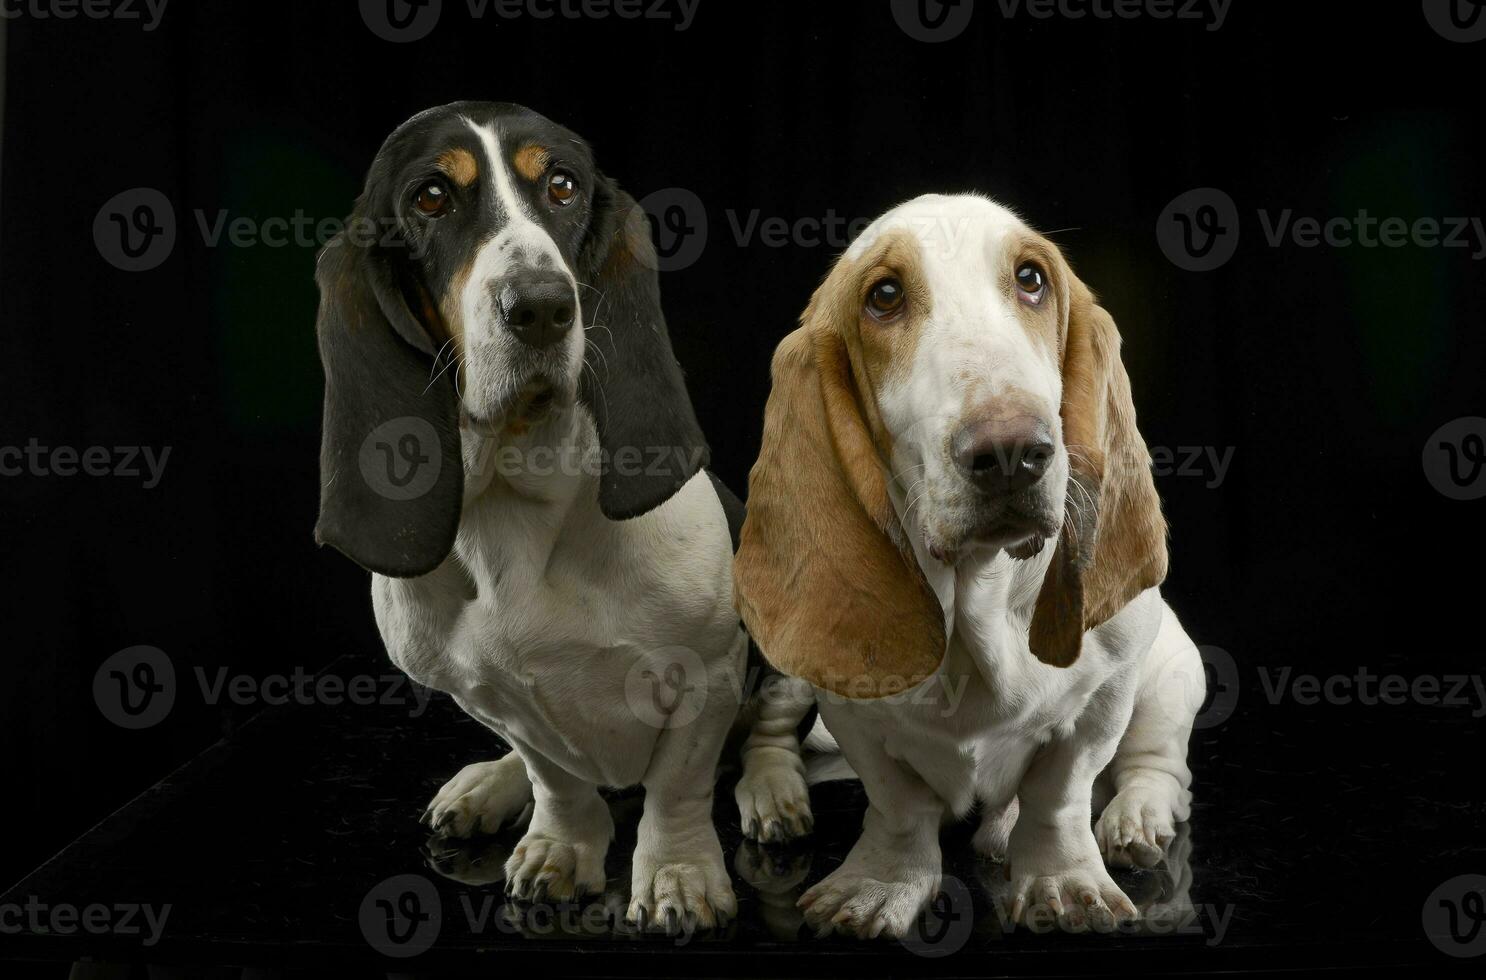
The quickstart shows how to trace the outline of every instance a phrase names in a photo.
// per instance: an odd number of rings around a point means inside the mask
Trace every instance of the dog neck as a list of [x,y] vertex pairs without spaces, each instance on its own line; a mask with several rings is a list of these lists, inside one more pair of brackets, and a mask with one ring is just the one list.
[[598,438],[591,412],[577,403],[555,406],[539,419],[526,419],[496,427],[465,426],[461,430],[465,471],[465,491],[458,546],[477,579],[517,565],[539,569],[546,568],[563,537],[575,527],[583,527],[603,518],[598,504]]

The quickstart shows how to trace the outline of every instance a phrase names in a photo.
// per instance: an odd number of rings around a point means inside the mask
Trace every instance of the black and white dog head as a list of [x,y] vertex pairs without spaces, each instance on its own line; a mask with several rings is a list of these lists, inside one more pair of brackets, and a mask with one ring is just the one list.
[[[633,200],[597,169],[583,139],[526,108],[507,104],[462,102],[424,111],[395,130],[378,153],[347,229],[321,252],[317,272],[321,301],[317,330],[326,377],[320,518],[315,535],[371,570],[393,576],[421,575],[437,567],[452,548],[462,504],[461,423],[492,429],[540,420],[549,411],[577,403],[594,415],[603,460],[649,450],[674,462],[666,468],[604,466],[598,504],[612,520],[639,516],[664,502],[706,463],[706,448],[666,332],[647,220]],[[370,443],[398,428],[416,451],[436,456],[437,480],[416,494],[390,493],[363,475]],[[589,344],[596,352],[584,367]]]

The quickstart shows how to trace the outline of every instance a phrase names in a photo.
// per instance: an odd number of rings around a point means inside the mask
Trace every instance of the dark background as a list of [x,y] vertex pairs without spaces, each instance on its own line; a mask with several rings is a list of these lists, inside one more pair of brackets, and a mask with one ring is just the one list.
[[[383,136],[418,109],[460,98],[520,101],[584,134],[603,168],[636,195],[682,186],[703,202],[710,229],[700,260],[661,278],[670,330],[721,474],[741,492],[757,449],[770,355],[845,242],[740,243],[731,228],[750,219],[868,218],[922,191],[982,190],[1054,235],[1120,323],[1144,433],[1152,446],[1235,448],[1230,472],[1159,477],[1173,531],[1168,596],[1196,640],[1230,654],[1246,708],[1205,742],[1261,789],[1268,759],[1312,759],[1319,775],[1296,811],[1331,814],[1343,836],[1352,799],[1398,810],[1401,841],[1359,840],[1358,861],[1441,857],[1455,845],[1409,826],[1410,801],[1390,795],[1390,772],[1430,770],[1432,798],[1482,812],[1472,707],[1266,704],[1256,668],[1351,676],[1361,666],[1411,677],[1475,671],[1483,503],[1449,500],[1427,481],[1421,455],[1439,426],[1483,411],[1483,267],[1474,249],[1269,246],[1257,215],[1445,217],[1485,214],[1480,81],[1486,44],[1452,44],[1431,29],[1417,4],[1234,2],[1220,31],[1192,21],[1037,19],[982,2],[959,38],[928,45],[899,30],[886,2],[702,2],[688,31],[669,21],[475,18],[456,0],[425,40],[394,44],[373,34],[352,3],[171,3],[156,31],[121,20],[6,20],[3,161],[0,165],[0,445],[171,447],[159,486],[121,477],[2,477],[8,669],[0,686],[6,818],[17,822],[0,857],[6,884],[247,718],[252,708],[202,703],[191,669],[269,676],[378,648],[365,572],[314,544],[321,379],[314,343],[313,246],[208,246],[195,216],[343,218]],[[102,717],[92,697],[93,673],[111,653],[139,643],[167,651],[183,684],[171,717],[148,731],[121,731]],[[1236,256],[1214,272],[1183,272],[1158,247],[1156,220],[1173,197],[1195,187],[1221,187],[1237,204],[1242,228]],[[174,206],[178,240],[167,261],[147,272],[118,271],[94,247],[93,218],[114,194],[140,186],[161,190]],[[1399,907],[1414,910],[1438,878],[1411,884]],[[274,786],[242,786],[244,808]]]

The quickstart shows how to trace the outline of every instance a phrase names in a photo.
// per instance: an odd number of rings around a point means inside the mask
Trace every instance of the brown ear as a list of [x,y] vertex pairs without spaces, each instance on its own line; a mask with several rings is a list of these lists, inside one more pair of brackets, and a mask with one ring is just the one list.
[[1079,657],[1083,633],[1105,622],[1144,590],[1161,584],[1167,572],[1166,526],[1152,477],[1150,454],[1138,430],[1129,381],[1119,356],[1120,336],[1111,315],[1096,303],[1091,291],[1064,268],[1069,287],[1067,333],[1063,349],[1061,414],[1064,440],[1070,456],[1070,477],[1064,526],[1037,601],[1030,633],[1031,651],[1045,663],[1065,668]]
[[864,419],[844,338],[825,307],[832,305],[823,286],[799,328],[783,340],[773,357],[773,388],[767,404],[761,453],[750,475],[748,509],[734,566],[735,600],[742,618],[768,660],[782,672],[805,679],[816,686],[851,698],[878,698],[903,691],[933,674],[943,659],[946,643],[943,613],[912,552],[888,497],[885,468]]

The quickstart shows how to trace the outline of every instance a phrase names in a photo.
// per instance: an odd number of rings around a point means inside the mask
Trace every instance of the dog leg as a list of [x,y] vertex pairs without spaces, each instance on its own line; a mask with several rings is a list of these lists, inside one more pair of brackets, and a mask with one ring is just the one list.
[[523,752],[522,757],[531,780],[534,802],[530,825],[506,863],[507,893],[518,899],[564,901],[603,891],[606,883],[604,861],[614,828],[608,807],[595,787],[535,753]]
[[1091,701],[1072,733],[1055,736],[1032,759],[1018,786],[1019,813],[1008,840],[1006,872],[1010,883],[1009,919],[1033,927],[1053,920],[1066,931],[1112,931],[1117,922],[1136,918],[1138,910],[1107,872],[1090,824],[1094,780],[1112,757],[1132,708],[1134,678],[1128,683],[1110,685]]
[[[942,873],[942,857],[938,837],[945,806],[941,799],[917,774],[889,756],[865,725],[839,739],[847,760],[861,776],[869,801],[861,835],[840,867],[804,893],[799,902],[807,923],[821,936],[833,931],[862,938],[873,938],[885,934],[898,939],[908,934],[922,911],[938,891]],[[850,726],[850,720],[830,718],[827,722],[835,731]]]
[[[726,737],[737,711],[736,695],[725,678],[725,666],[720,665],[709,678],[707,703],[696,719],[662,730],[642,781],[646,794],[632,866],[631,899],[626,919],[641,927],[674,933],[713,928],[736,915],[737,905],[712,815],[717,766]],[[741,669],[743,646],[734,646],[733,668]]]
[[742,830],[746,837],[766,843],[779,843],[809,834],[814,827],[797,728],[814,702],[814,694],[808,682],[772,674],[763,683],[756,717],[741,751],[743,773],[735,789]]
[[1111,783],[1115,794],[1104,808],[1094,831],[1105,861],[1112,866],[1154,867],[1161,861],[1176,832],[1175,825],[1190,816],[1192,774],[1186,762],[1192,723],[1206,695],[1205,675],[1199,652],[1168,607],[1158,637],[1142,666],[1140,686],[1136,694],[1132,719],[1104,776]]

